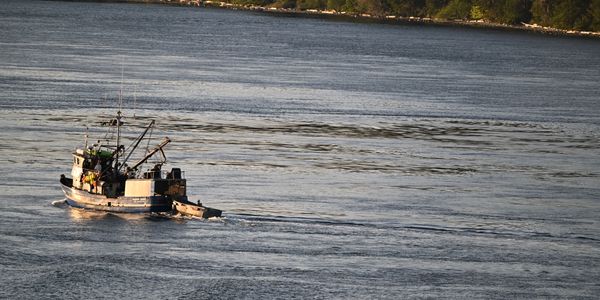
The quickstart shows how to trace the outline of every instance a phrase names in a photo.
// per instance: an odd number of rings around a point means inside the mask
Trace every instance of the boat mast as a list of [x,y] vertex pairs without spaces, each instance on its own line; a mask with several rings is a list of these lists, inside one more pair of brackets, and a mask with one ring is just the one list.
[[[116,145],[115,164],[115,170],[117,170],[119,168],[119,164],[120,138],[121,115],[121,112],[120,109],[117,113],[116,122],[117,130]],[[116,176],[116,171],[115,173]]]
[[118,171],[119,167],[120,169],[119,162],[120,140],[120,130],[121,120],[122,98],[123,85],[124,75],[124,63],[122,59],[121,82],[119,94],[119,109],[117,113],[116,122],[117,130],[116,147],[115,164],[114,168],[117,172],[113,172],[116,174],[113,176],[117,176]]
[[122,101],[123,103],[122,96],[123,89],[124,73],[124,63],[122,59],[121,81],[119,95],[119,112],[122,108]]
[[86,128],[86,129],[84,137],[85,139],[85,144],[84,151],[86,151],[88,146],[88,136],[89,138],[88,131],[89,129],[87,125]]

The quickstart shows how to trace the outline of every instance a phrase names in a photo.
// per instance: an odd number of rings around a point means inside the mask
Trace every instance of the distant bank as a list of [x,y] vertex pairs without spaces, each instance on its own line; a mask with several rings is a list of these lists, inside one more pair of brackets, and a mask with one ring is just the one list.
[[[283,14],[313,17],[320,17],[347,21],[372,22],[390,24],[430,24],[448,26],[457,26],[528,31],[551,35],[600,38],[600,31],[563,29],[522,22],[511,24],[490,21],[482,18],[470,19],[470,15],[482,15],[478,6],[472,6],[477,0],[465,0],[471,3],[469,15],[461,14],[462,18],[451,18],[407,16],[379,13],[375,14],[353,10],[340,10],[311,8],[305,5],[306,8],[299,8],[294,0],[278,0],[274,2],[267,0],[230,0],[224,1],[204,0],[62,0],[62,1],[85,2],[107,2],[130,3],[161,4],[180,6],[212,7],[237,10],[257,11],[274,14]],[[313,0],[317,3],[324,1],[328,4],[337,0]],[[449,0],[450,6],[459,0]],[[251,4],[257,2],[269,4],[261,5]],[[289,5],[290,1],[294,3],[293,7]],[[295,0],[299,2],[308,0]],[[348,2],[353,0],[340,0]],[[459,11],[453,13],[460,15]],[[444,11],[440,10],[439,15]]]

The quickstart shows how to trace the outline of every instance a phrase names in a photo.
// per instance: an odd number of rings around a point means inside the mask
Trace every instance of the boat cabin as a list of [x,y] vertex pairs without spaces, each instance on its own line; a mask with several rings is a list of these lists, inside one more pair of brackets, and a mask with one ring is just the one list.
[[125,190],[124,195],[127,197],[144,197],[158,195],[165,195],[179,197],[186,196],[186,179],[183,178],[183,172],[178,168],[173,168],[170,172],[165,173],[159,170],[148,171],[144,173],[143,178],[135,179],[127,179],[125,183]]
[[104,150],[95,150],[91,148],[86,150],[78,149],[73,154],[73,165],[71,173],[73,179],[72,186],[77,189],[83,190],[93,194],[104,195],[111,198],[120,196],[133,197],[145,197],[159,195],[165,195],[179,197],[186,196],[186,181],[183,176],[183,172],[178,168],[174,168],[169,172],[163,172],[160,168],[162,164],[158,164],[150,170],[143,173],[141,178],[136,178],[136,172],[129,172],[122,173],[114,171],[112,153]]

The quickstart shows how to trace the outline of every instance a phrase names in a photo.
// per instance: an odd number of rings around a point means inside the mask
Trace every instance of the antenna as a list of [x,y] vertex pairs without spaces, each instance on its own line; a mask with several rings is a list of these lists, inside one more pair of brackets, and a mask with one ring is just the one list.
[[122,107],[122,93],[123,89],[124,73],[124,60],[122,57],[121,70],[121,82],[119,94],[119,111],[121,111]]
[[88,146],[88,136],[89,138],[88,131],[89,130],[88,126],[86,126],[85,135],[84,134],[85,140],[85,144],[84,151],[86,151]]
[[136,97],[137,85],[134,85],[134,97],[133,112],[133,116],[134,120],[136,118],[135,114],[136,104]]

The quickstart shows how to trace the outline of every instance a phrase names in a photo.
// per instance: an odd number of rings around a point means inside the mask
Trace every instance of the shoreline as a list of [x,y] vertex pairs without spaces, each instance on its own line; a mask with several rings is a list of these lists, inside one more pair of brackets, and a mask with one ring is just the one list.
[[540,26],[536,24],[511,25],[477,20],[451,20],[431,18],[391,16],[377,16],[366,14],[354,14],[342,12],[316,10],[310,9],[306,10],[286,9],[270,7],[239,5],[225,2],[211,1],[187,1],[183,3],[175,3],[162,0],[159,3],[183,6],[197,6],[261,12],[282,15],[294,15],[304,17],[318,17],[336,19],[351,22],[356,21],[371,22],[383,24],[403,24],[451,26],[477,28],[521,31],[526,32],[530,32],[547,35],[561,36],[582,37],[600,38],[600,32],[596,32],[569,30]]
[[211,8],[249,11],[265,13],[275,15],[282,15],[303,17],[324,18],[349,22],[363,22],[368,23],[393,24],[435,25],[440,26],[491,29],[530,32],[539,34],[556,36],[577,37],[600,39],[600,32],[569,30],[524,23],[520,25],[513,25],[491,22],[480,20],[467,20],[457,19],[453,20],[422,17],[406,17],[390,15],[380,16],[342,12],[338,12],[331,10],[324,10],[310,9],[304,10],[236,4],[227,2],[207,0],[108,0],[101,1],[95,0],[67,0],[65,1],[84,2],[103,2],[126,3],[149,4],[159,4],[177,6],[191,6]]

